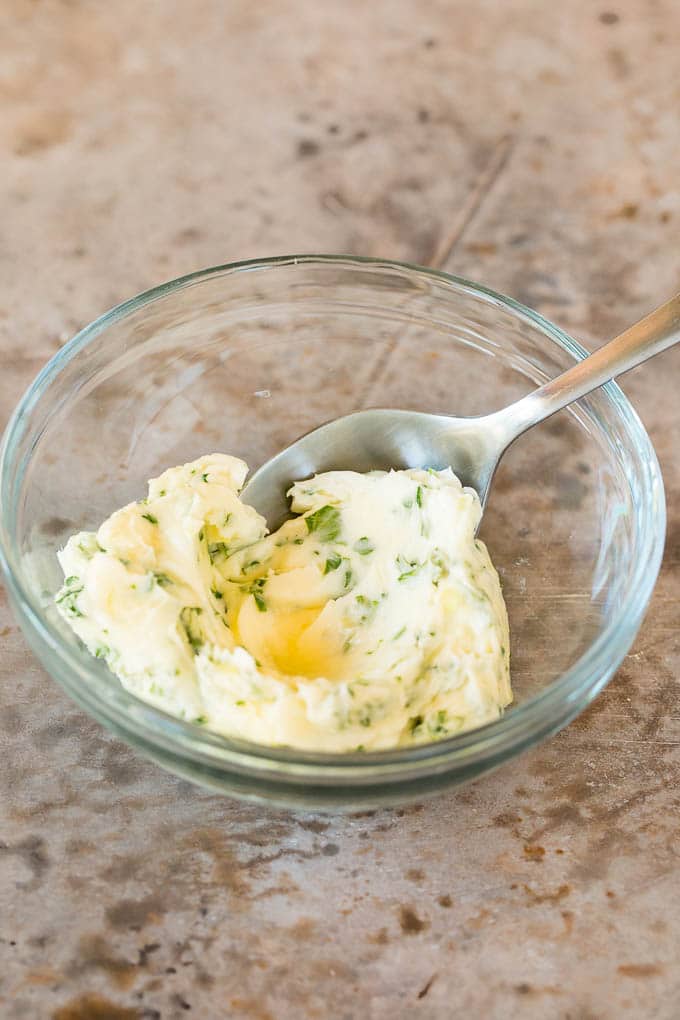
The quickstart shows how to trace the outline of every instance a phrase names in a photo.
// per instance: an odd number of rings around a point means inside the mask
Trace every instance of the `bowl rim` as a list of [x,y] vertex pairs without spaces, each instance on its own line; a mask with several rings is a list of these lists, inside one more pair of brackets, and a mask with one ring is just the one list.
[[218,771],[259,772],[284,782],[349,783],[377,783],[465,769],[484,759],[509,756],[566,724],[599,692],[619,665],[632,642],[646,610],[660,568],[665,540],[665,503],[663,482],[656,453],[639,417],[617,384],[611,381],[601,388],[631,439],[647,485],[647,498],[640,501],[647,516],[642,545],[622,606],[580,656],[558,679],[500,718],[472,731],[431,743],[382,751],[354,753],[301,751],[293,748],[261,745],[213,733],[148,704],[118,685],[93,683],[89,666],[49,623],[23,579],[19,554],[13,547],[7,516],[13,508],[9,488],[14,466],[13,455],[29,425],[32,410],[61,371],[103,331],[135,311],[181,289],[217,277],[246,272],[265,272],[293,265],[317,265],[394,270],[416,278],[433,279],[501,307],[533,325],[577,361],[588,356],[588,351],[552,322],[517,301],[480,284],[443,271],[395,260],[351,255],[327,255],[311,253],[236,261],[192,272],[149,289],[111,308],[83,328],[44,366],[22,396],[8,422],[0,449],[0,566],[22,627],[50,656],[49,671],[82,706],[118,732]]

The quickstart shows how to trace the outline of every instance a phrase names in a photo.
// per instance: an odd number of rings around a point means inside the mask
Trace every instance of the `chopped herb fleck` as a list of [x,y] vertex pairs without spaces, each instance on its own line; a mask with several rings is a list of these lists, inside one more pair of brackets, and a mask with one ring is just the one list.
[[344,586],[345,590],[349,588],[353,580],[353,574],[351,570],[347,570],[345,573],[344,582]]
[[210,543],[208,547],[208,552],[212,564],[217,559],[221,557],[227,558],[229,555],[229,548],[227,544],[223,542],[218,542],[216,543]]
[[326,560],[324,568],[324,575],[325,575],[339,568],[342,562],[342,558],[339,554],[335,553],[329,556]]
[[185,632],[188,642],[194,651],[198,651],[203,646],[203,637],[196,623],[196,617],[200,616],[202,612],[202,607],[184,607],[180,614],[180,622]]
[[446,710],[439,710],[436,714],[434,718],[429,721],[428,728],[431,734],[436,735],[444,735],[447,731],[447,714]]
[[153,514],[149,513],[145,513],[141,515],[143,519],[147,520],[150,524],[156,525],[158,524],[158,520]]
[[245,700],[241,699],[240,699],[235,702],[235,703],[237,706],[241,706],[245,705]]
[[423,721],[423,715],[417,715],[410,718],[409,723],[409,730],[411,734],[414,734],[417,729],[422,725]]
[[203,473],[202,476],[202,481],[205,483],[209,482],[208,481],[208,473]]
[[416,498],[416,503],[418,507],[422,507],[423,500],[422,491],[422,487],[418,485],[417,489],[416,494],[415,500]]
[[78,548],[87,559],[91,559],[97,552],[107,552],[97,541],[95,535],[89,533],[84,540],[78,543]]
[[213,587],[211,591],[214,597],[219,600],[223,599],[223,593],[217,589]]
[[304,518],[309,533],[317,533],[319,540],[323,542],[330,542],[336,540],[340,533],[340,513],[338,509],[329,505],[325,505]]
[[304,539],[302,538],[298,538],[293,541],[293,544],[298,545],[302,545],[304,541]]
[[154,573],[153,577],[157,585],[163,587],[169,585],[173,583],[171,579],[166,574],[162,573]]
[[409,561],[401,554],[398,555],[395,561],[397,568],[400,572],[397,579],[399,583],[407,578],[415,575],[422,565],[416,561]]
[[380,601],[379,599],[373,600],[361,594],[356,596],[356,603],[360,608],[358,619],[360,623],[367,623],[374,617]]
[[406,626],[405,625],[396,633],[395,633],[392,639],[393,641],[398,639],[399,638],[404,634],[406,630]]
[[374,551],[375,547],[367,536],[363,536],[353,545],[356,552],[363,556],[368,555]]
[[264,599],[263,590],[266,584],[266,578],[258,578],[248,585],[243,587],[244,594],[252,594],[257,608],[261,613],[267,610],[266,600]]
[[202,715],[200,716],[199,716],[194,719],[194,723],[198,725],[203,725],[207,723],[207,717],[203,715]]

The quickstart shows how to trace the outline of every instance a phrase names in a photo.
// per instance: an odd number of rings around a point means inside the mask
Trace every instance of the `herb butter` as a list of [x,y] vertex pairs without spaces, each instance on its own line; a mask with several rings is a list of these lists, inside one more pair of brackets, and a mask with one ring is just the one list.
[[474,537],[482,510],[475,491],[463,487],[451,471],[331,472],[294,484],[289,492],[294,517],[271,535],[262,516],[238,499],[248,468],[237,458],[215,453],[170,470],[149,483],[148,498],[117,511],[96,532],[75,534],[58,554],[66,580],[55,601],[60,612],[92,654],[104,660],[128,691],[172,714],[224,734],[266,744],[336,752],[383,749],[438,739],[493,721],[511,700],[507,616],[498,578],[484,544]]

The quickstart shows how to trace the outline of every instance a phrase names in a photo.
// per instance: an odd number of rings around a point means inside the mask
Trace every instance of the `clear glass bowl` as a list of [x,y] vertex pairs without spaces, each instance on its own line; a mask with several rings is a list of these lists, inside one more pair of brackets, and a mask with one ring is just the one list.
[[146,479],[208,451],[238,454],[253,468],[318,423],[365,406],[399,407],[471,416],[502,407],[584,356],[584,350],[549,322],[515,302],[469,282],[418,267],[351,257],[299,256],[228,265],[183,277],[124,303],[85,328],[45,367],[22,400],[8,427],[0,457],[0,551],[10,597],[28,640],[45,667],[83,708],[154,761],[184,777],[232,795],[298,807],[351,809],[412,800],[485,772],[566,725],[602,689],[620,664],[638,629],[660,566],[665,526],[663,487],[656,456],[640,421],[616,384],[607,386],[527,434],[506,454],[495,480],[481,530],[501,575],[510,617],[514,704],[499,721],[472,732],[425,746],[371,754],[329,755],[260,746],[227,739],[166,715],[129,695],[103,665],[81,648],[51,601],[61,579],[55,551],[76,529],[95,528],[111,511],[144,494]]

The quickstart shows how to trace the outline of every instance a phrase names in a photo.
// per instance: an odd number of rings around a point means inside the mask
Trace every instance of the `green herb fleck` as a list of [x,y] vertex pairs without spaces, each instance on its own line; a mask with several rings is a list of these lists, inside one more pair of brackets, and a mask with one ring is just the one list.
[[416,561],[409,561],[401,554],[398,555],[395,562],[399,573],[397,580],[401,582],[410,577],[415,575],[422,565]]
[[211,591],[214,597],[219,600],[223,599],[223,593],[217,589],[213,587]]
[[147,520],[150,524],[156,525],[158,524],[158,520],[152,513],[146,513],[141,515],[143,519]]
[[360,623],[366,623],[374,618],[380,599],[373,600],[361,594],[356,596],[356,603],[360,608],[359,616],[358,618]]
[[188,642],[194,651],[198,651],[203,646],[203,637],[201,632],[197,625],[196,617],[202,614],[202,607],[184,607],[180,614],[180,622],[185,632]]
[[205,725],[208,721],[206,716],[204,715],[200,715],[202,716],[199,716],[194,719],[194,723],[198,725]]
[[266,578],[258,578],[249,585],[242,588],[246,594],[252,594],[257,608],[261,613],[267,610],[266,600],[264,599],[263,590],[266,584]]
[[208,473],[203,473],[202,476],[202,481],[205,483],[209,482],[208,481]]
[[418,728],[422,725],[423,721],[423,715],[417,715],[410,718],[408,724],[410,733],[413,735]]
[[304,518],[309,533],[317,533],[319,540],[323,542],[330,542],[336,540],[340,533],[341,528],[340,521],[340,513],[338,509],[329,505],[325,505]]
[[167,490],[163,489],[159,491],[158,496],[161,497],[161,498],[166,496],[166,491]]
[[171,579],[166,574],[162,573],[154,573],[153,577],[157,585],[163,587],[169,585],[173,583]]
[[245,700],[241,699],[240,699],[235,702],[235,703],[237,706],[241,706],[245,705]]
[[416,503],[418,507],[422,507],[423,500],[422,491],[422,487],[418,485],[417,489],[416,494],[415,500],[416,498]]
[[401,637],[405,632],[406,631],[406,627],[405,625],[396,633],[395,633],[392,639],[394,641]]
[[302,545],[304,541],[304,539],[302,538],[298,538],[293,541],[293,544],[298,545]]
[[78,548],[87,559],[91,559],[97,552],[107,552],[98,542],[94,534],[88,534],[83,540],[78,543]]
[[353,545],[356,552],[363,556],[368,555],[374,551],[375,547],[367,536],[363,536]]
[[348,569],[345,573],[344,582],[344,588],[345,590],[349,588],[351,584],[353,579],[353,575],[352,571]]
[[227,544],[223,542],[219,542],[215,543],[210,543],[208,547],[208,552],[212,564],[220,557],[228,558],[229,554],[229,548]]
[[110,650],[107,646],[103,645],[98,647],[95,651],[95,657],[99,659],[105,659],[110,652]]
[[324,568],[324,575],[325,575],[339,568],[342,562],[342,557],[336,553],[332,553],[326,560]]
[[431,734],[436,735],[444,735],[447,731],[447,714],[446,710],[439,710],[434,718],[429,722],[428,727]]

